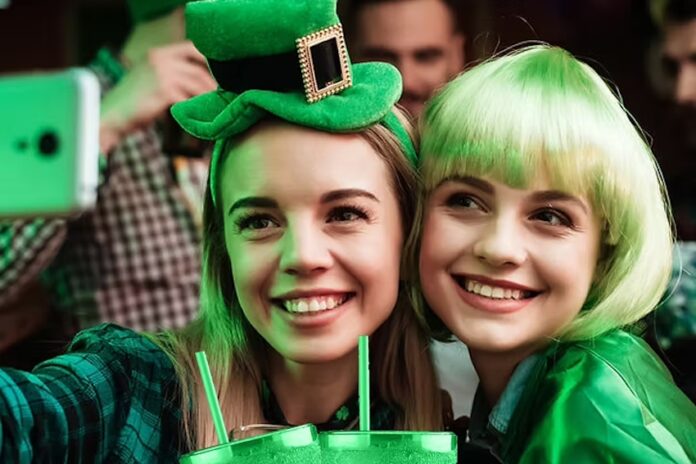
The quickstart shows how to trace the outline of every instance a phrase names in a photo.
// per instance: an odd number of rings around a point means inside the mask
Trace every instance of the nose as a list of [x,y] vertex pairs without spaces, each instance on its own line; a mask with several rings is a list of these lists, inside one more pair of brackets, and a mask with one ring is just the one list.
[[689,62],[682,65],[677,76],[676,82],[675,97],[676,102],[680,104],[687,105],[696,106],[696,63]]
[[289,225],[281,242],[281,249],[280,268],[284,273],[301,276],[311,275],[329,268],[332,264],[333,258],[322,232],[315,227],[310,221],[302,224]]
[[420,80],[418,76],[417,64],[410,58],[400,59],[398,63],[398,68],[402,76],[403,88],[404,93],[408,93],[416,95],[420,94]]
[[497,218],[484,228],[478,240],[474,243],[473,252],[477,259],[493,267],[516,267],[521,265],[527,258],[527,253],[524,242],[522,232],[514,223],[514,219],[510,218]]

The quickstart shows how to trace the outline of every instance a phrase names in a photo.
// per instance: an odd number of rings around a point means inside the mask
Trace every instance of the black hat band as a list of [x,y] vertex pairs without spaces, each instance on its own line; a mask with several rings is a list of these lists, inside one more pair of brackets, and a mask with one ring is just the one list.
[[273,55],[222,61],[208,59],[208,65],[219,86],[225,90],[239,94],[245,91],[254,89],[281,92],[305,92],[308,101],[312,103],[346,88],[352,84],[348,57],[340,26],[335,26],[297,40],[297,51]]

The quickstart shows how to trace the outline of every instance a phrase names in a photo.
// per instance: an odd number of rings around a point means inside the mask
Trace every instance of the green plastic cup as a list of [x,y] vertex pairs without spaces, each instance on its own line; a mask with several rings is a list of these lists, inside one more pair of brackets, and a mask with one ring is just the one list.
[[322,464],[329,464],[457,464],[457,438],[453,433],[447,432],[384,431],[338,431],[319,433],[319,440],[322,451]]
[[272,463],[303,464],[318,464],[322,462],[317,430],[311,423],[301,426],[281,430],[254,437],[239,440],[193,452],[182,456],[179,461],[180,464],[268,464]]

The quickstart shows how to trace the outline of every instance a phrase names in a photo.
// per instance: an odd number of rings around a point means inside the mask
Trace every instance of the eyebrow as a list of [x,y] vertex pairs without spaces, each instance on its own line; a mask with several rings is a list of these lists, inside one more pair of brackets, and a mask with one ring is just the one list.
[[482,179],[470,176],[455,176],[451,177],[448,177],[442,180],[436,187],[437,188],[444,184],[448,182],[452,182],[465,184],[478,189],[488,194],[493,194],[495,190],[492,184]]
[[[589,214],[587,207],[583,201],[577,197],[561,191],[555,190],[533,192],[530,199],[535,202],[547,202],[560,201],[576,203],[584,212]],[[495,190],[494,186],[490,183],[482,179],[469,176],[454,176],[442,180],[437,187],[447,182],[453,182],[462,183],[468,185],[484,192],[490,195],[494,194]]]
[[278,208],[278,203],[274,200],[270,198],[266,197],[246,197],[235,201],[228,211],[228,215],[231,215],[235,210],[243,208]]
[[[379,199],[373,194],[365,190],[359,189],[341,189],[329,191],[323,194],[320,198],[320,203],[324,204],[356,197],[361,197],[380,203]],[[228,211],[229,216],[236,210],[242,208],[261,208],[276,209],[279,207],[278,202],[271,198],[267,197],[246,197],[235,201]]]
[[555,201],[570,202],[578,205],[585,213],[589,213],[587,208],[584,202],[578,198],[572,195],[559,191],[552,190],[546,191],[536,192],[531,196],[532,200],[538,202],[551,202]]

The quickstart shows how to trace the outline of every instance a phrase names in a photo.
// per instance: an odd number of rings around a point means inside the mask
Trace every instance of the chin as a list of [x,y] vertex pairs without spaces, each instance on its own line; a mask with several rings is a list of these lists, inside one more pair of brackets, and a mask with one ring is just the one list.
[[339,354],[331,353],[323,353],[319,354],[302,350],[300,351],[285,353],[278,353],[285,359],[300,364],[321,364],[333,362],[341,357]]
[[502,354],[527,349],[535,344],[534,340],[530,340],[522,334],[517,334],[509,327],[504,326],[500,327],[489,327],[482,325],[468,323],[463,330],[452,330],[453,334],[472,350],[490,353]]
[[337,346],[335,339],[333,343],[301,343],[295,346],[285,346],[281,349],[275,349],[283,358],[296,363],[307,364],[314,364],[329,363],[337,360],[351,353],[357,349],[357,335],[356,341],[352,346]]

